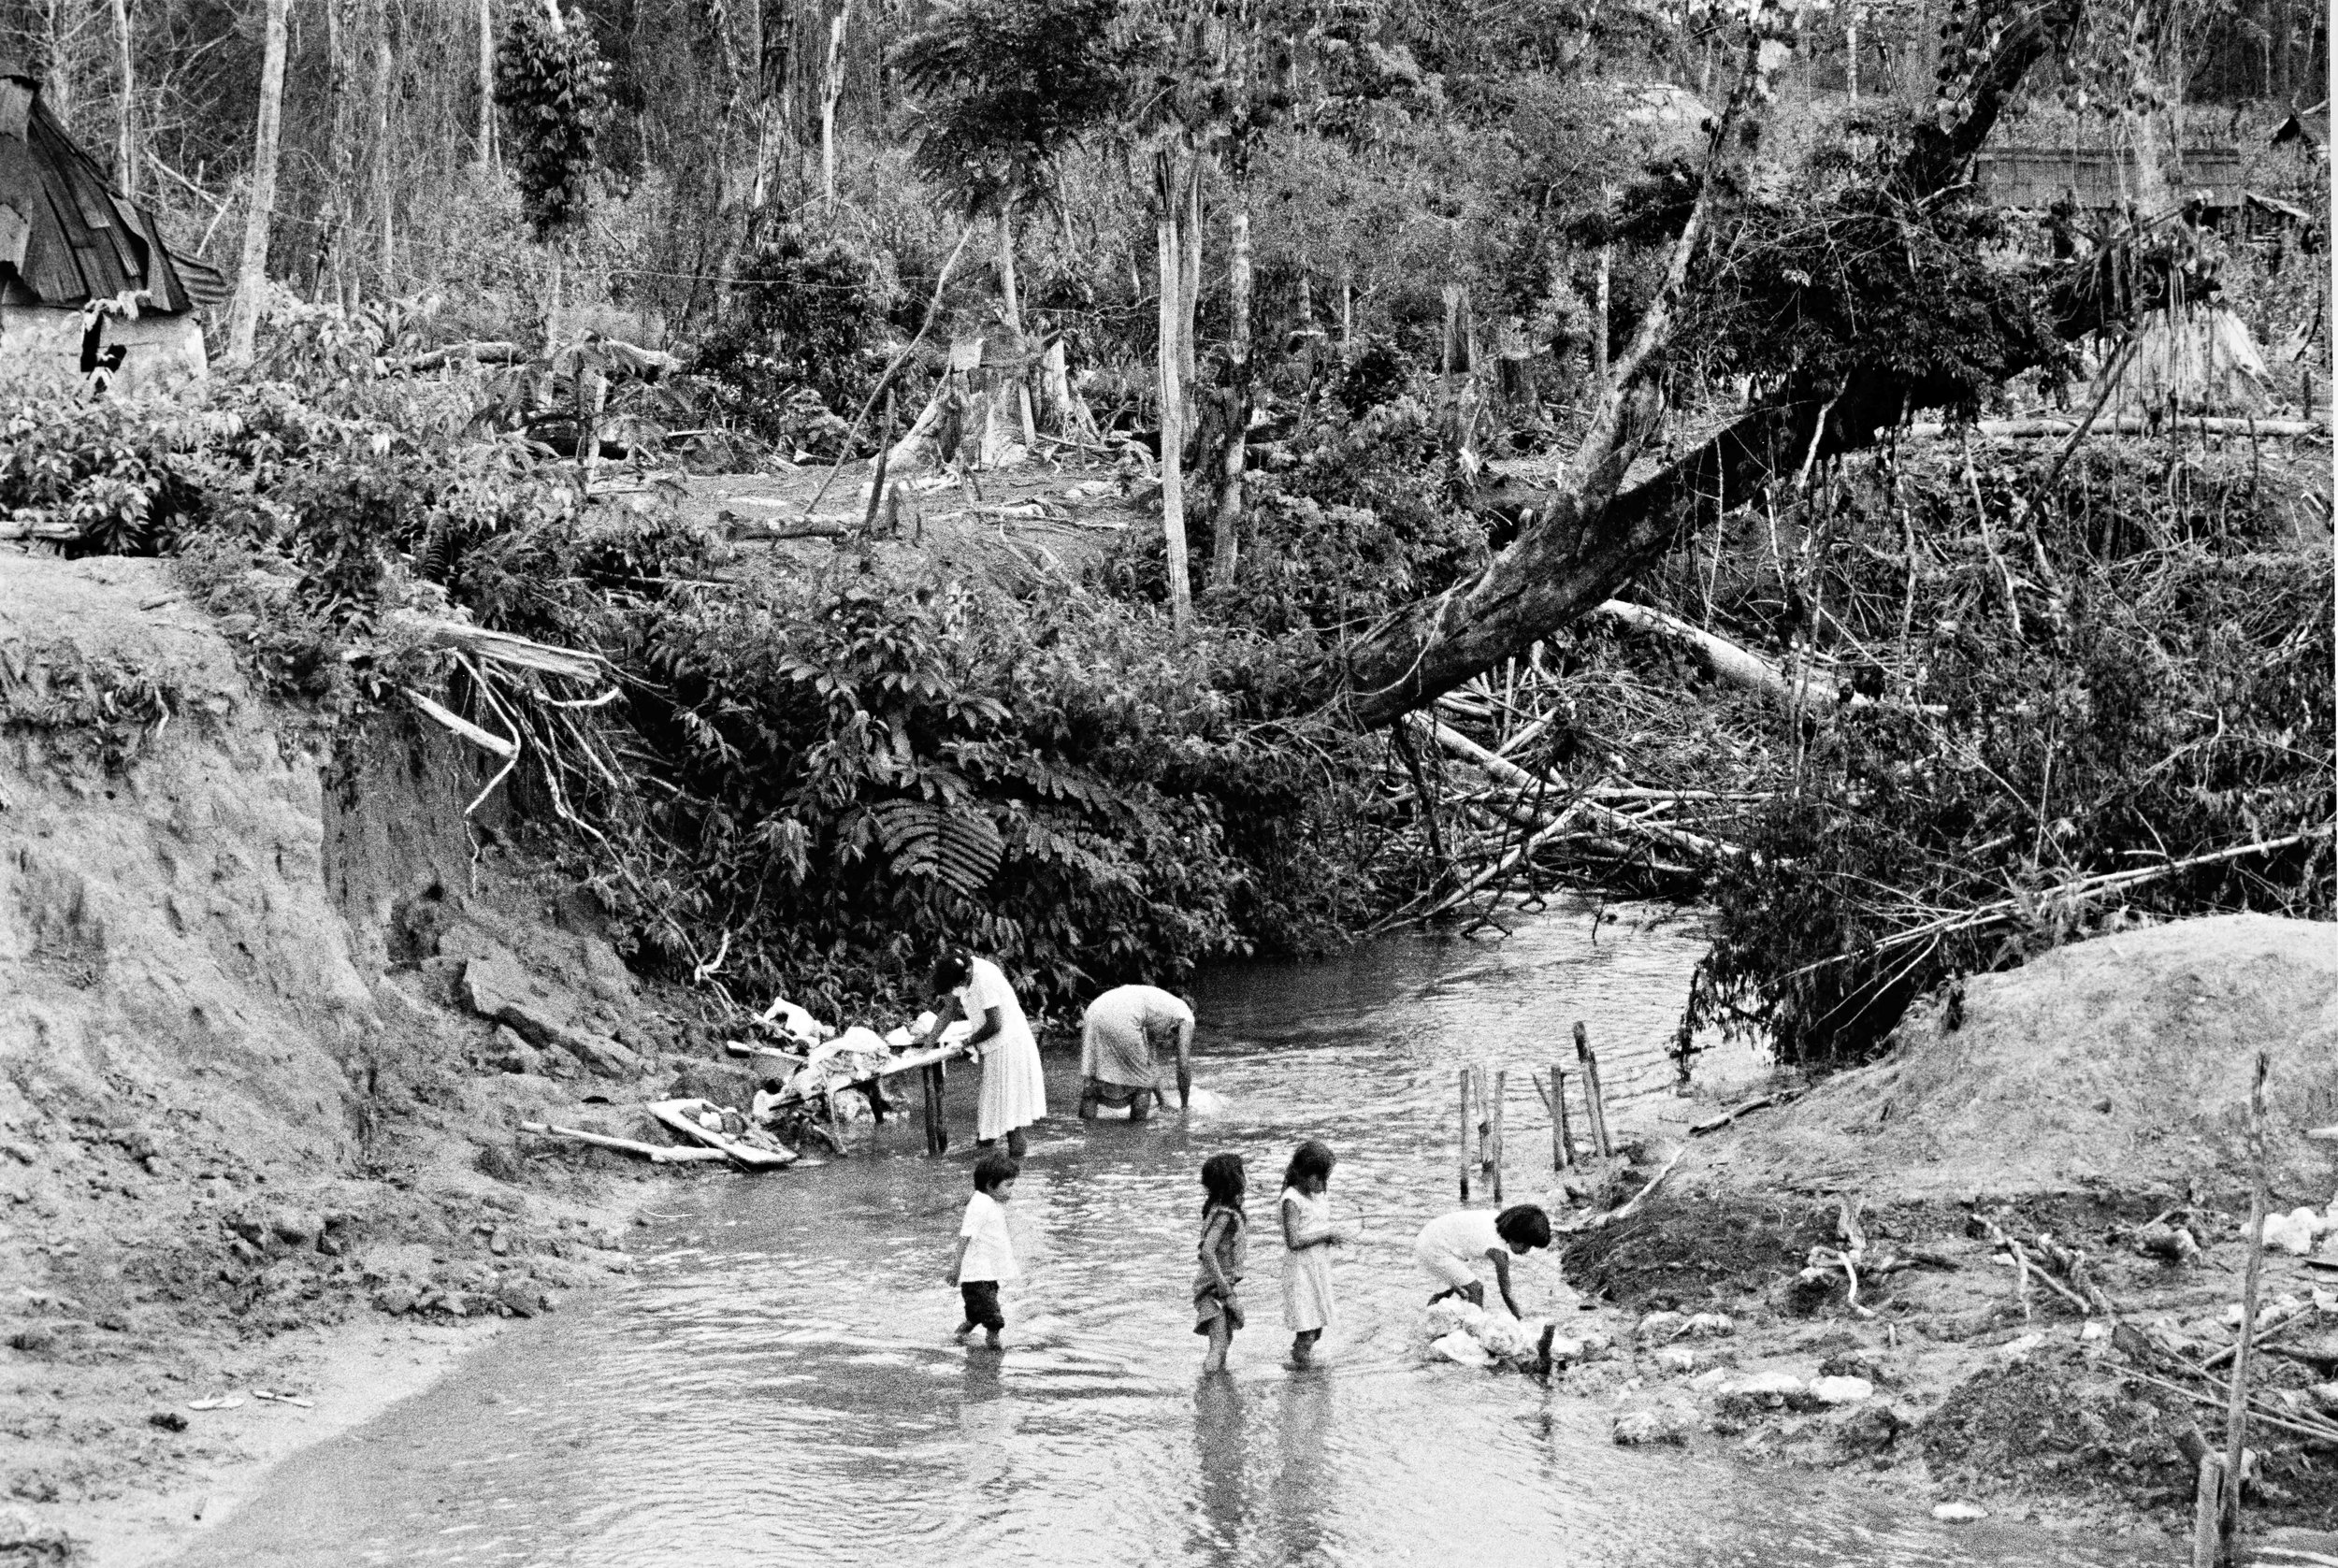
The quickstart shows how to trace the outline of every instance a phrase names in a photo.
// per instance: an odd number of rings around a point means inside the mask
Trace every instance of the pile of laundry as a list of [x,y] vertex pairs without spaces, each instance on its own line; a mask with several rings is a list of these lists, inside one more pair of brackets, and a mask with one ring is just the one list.
[[[786,1052],[784,1059],[799,1062],[776,1093],[758,1093],[752,1112],[758,1120],[765,1120],[784,1107],[829,1098],[840,1120],[862,1120],[873,1114],[865,1094],[853,1086],[883,1071],[890,1059],[920,1040],[936,1020],[931,1012],[883,1035],[865,1026],[849,1026],[841,1031],[813,1016],[806,1009],[783,998],[773,1001],[758,1021],[797,1049]],[[956,1020],[942,1032],[939,1043],[957,1044],[974,1030],[970,1021]]]
[[1460,1365],[1489,1370],[1515,1370],[1544,1375],[1563,1365],[1596,1358],[1613,1344],[1605,1333],[1595,1332],[1579,1337],[1560,1337],[1553,1321],[1540,1318],[1513,1318],[1456,1297],[1432,1303],[1426,1311],[1432,1351]]

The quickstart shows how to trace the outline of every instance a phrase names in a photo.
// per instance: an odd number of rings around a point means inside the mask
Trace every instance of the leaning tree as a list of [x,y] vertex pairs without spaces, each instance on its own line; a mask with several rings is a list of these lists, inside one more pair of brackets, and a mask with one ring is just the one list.
[[[1364,726],[1386,725],[1574,621],[1654,563],[1722,503],[1745,502],[1808,474],[1813,463],[1872,444],[1881,433],[1922,408],[1971,408],[1991,386],[2062,356],[2062,338],[2105,324],[2099,303],[2080,300],[2072,280],[2023,280],[1985,266],[1974,253],[1988,216],[1970,195],[1969,169],[2009,102],[2043,63],[2072,68],[2089,26],[2083,0],[1959,0],[1929,110],[1888,128],[1865,177],[1786,212],[1742,176],[1768,98],[1768,79],[1797,42],[1798,12],[1769,0],[1739,11],[1736,83],[1709,127],[1703,160],[1668,221],[1669,255],[1655,294],[1596,394],[1587,432],[1554,486],[1508,498],[1518,534],[1479,574],[1390,615],[1345,647],[1337,680],[1353,717]],[[1709,433],[1685,440],[1669,428],[1667,398],[1683,366],[1720,335],[1779,320],[1797,323],[1792,338],[1769,336],[1770,364],[1754,367],[1750,402]],[[2127,301],[2130,314],[2154,304],[2148,287]],[[1679,450],[1645,467],[1670,436]]]

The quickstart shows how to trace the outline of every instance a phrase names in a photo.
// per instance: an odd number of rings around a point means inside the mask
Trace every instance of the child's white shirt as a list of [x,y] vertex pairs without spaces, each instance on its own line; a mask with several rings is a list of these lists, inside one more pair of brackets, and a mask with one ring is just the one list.
[[960,1268],[960,1283],[1009,1280],[1019,1276],[1009,1231],[1006,1207],[988,1193],[976,1191],[967,1204],[960,1233],[968,1242]]

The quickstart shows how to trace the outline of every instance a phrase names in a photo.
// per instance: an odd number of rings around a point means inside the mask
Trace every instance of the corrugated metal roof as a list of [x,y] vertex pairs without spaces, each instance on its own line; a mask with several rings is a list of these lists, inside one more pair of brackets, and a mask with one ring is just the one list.
[[[67,308],[139,290],[149,295],[153,309],[171,314],[224,301],[228,292],[224,274],[199,262],[173,254],[163,242],[152,213],[111,189],[101,167],[73,141],[34,89],[21,122],[0,104],[0,202],[25,221],[24,250],[12,266],[17,280],[43,304]],[[19,94],[30,79],[0,67]],[[0,278],[10,267],[10,258],[0,256]]]

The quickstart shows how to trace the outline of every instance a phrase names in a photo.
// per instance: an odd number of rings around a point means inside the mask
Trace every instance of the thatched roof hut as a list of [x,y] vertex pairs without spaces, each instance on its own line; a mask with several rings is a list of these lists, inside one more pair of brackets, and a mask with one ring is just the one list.
[[111,384],[125,388],[205,372],[207,366],[197,309],[225,300],[226,282],[220,271],[168,250],[153,213],[113,189],[101,166],[77,145],[41,100],[38,79],[16,64],[0,61],[0,364],[47,364],[70,372],[109,371]]

